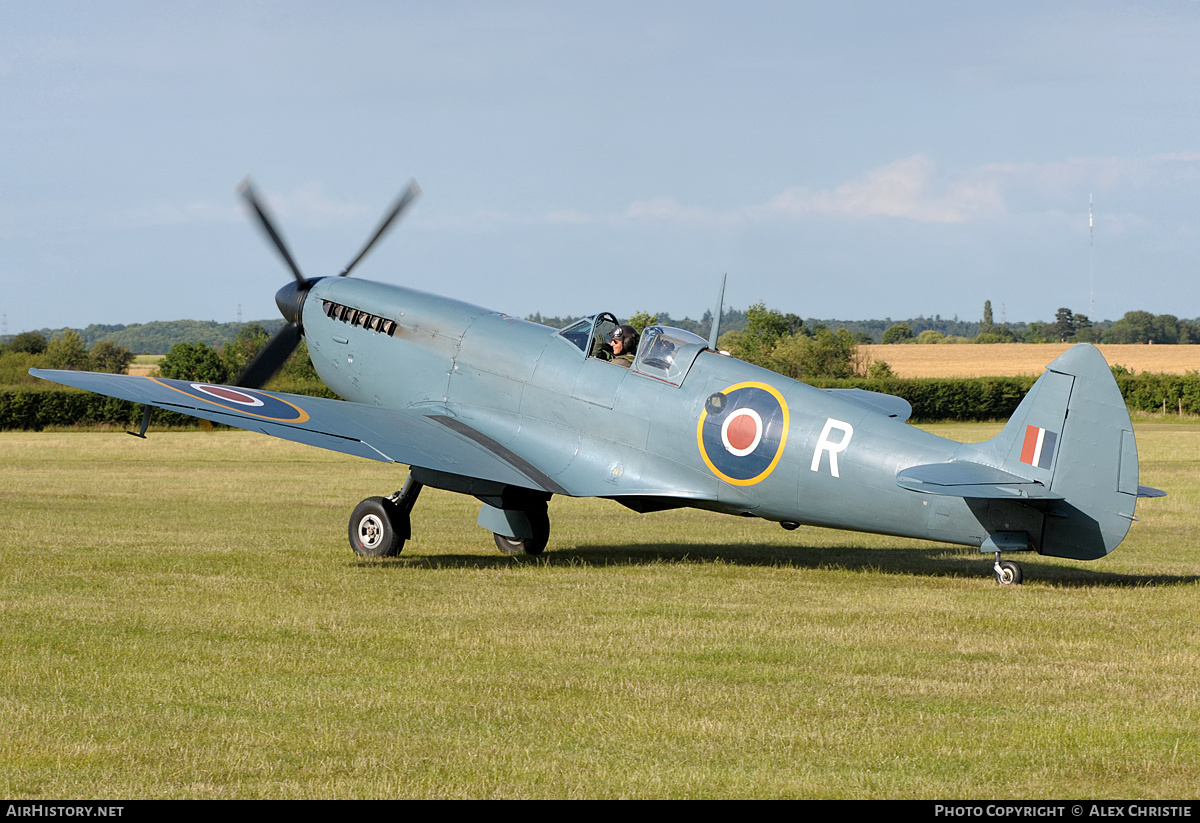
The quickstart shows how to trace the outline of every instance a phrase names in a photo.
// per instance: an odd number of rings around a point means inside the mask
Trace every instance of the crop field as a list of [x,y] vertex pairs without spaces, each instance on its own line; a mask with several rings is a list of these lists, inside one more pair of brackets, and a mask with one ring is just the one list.
[[[542,558],[502,557],[476,523],[477,502],[426,489],[414,513],[414,538],[395,560],[362,561],[350,553],[345,534],[349,512],[361,498],[398,489],[405,470],[240,432],[152,432],[145,442],[117,433],[0,433],[0,795],[10,798],[604,797],[1019,798],[1200,798],[1200,572],[1200,423],[1138,421],[1143,482],[1170,491],[1166,499],[1143,501],[1128,539],[1113,555],[1090,563],[1024,556],[1025,585],[998,588],[986,557],[960,547],[808,528],[788,532],[762,521],[690,511],[637,515],[607,501],[553,499],[551,546]],[[996,425],[929,426],[958,439],[984,440]]]
[[163,359],[164,355],[151,355],[143,354],[136,356],[134,361],[129,367],[127,371],[131,375],[147,376],[158,368],[159,362]]
[[[877,359],[887,362],[896,376],[906,378],[933,377],[966,377],[1040,375],[1046,365],[1069,348],[1071,344],[893,344],[889,345],[869,345],[860,347],[860,356],[867,364]],[[1119,365],[1138,373],[1143,372],[1177,374],[1200,370],[1200,345],[1123,345],[1109,344],[1097,346],[1111,366]]]

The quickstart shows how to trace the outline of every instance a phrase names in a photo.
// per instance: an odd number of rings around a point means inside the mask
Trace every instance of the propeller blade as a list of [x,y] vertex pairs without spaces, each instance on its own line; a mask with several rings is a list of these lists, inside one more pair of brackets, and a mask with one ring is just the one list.
[[[296,283],[286,285],[276,293],[276,304],[287,321],[239,375],[234,385],[249,388],[259,388],[273,377],[297,348],[303,336],[301,324],[303,303],[308,292],[321,278],[310,280],[304,277],[279,233],[265,206],[258,196],[250,180],[246,177],[238,191],[258,217],[261,227],[274,244],[293,274]],[[364,247],[339,276],[347,276],[417,196],[421,192],[415,181],[411,181],[395,202]]]
[[258,216],[261,226],[280,252],[292,272],[296,282],[302,285],[306,283],[306,279],[302,274],[293,259],[286,245],[274,227],[273,222],[257,196],[248,177],[239,188],[239,192]]
[[248,388],[260,388],[273,377],[284,364],[299,344],[302,335],[300,326],[294,323],[287,323],[272,337],[264,347],[246,367],[233,385]]
[[391,225],[420,193],[420,189],[415,180],[410,182],[407,188],[399,197],[390,211],[382,221],[375,232],[352,262],[343,269],[338,276],[344,277],[349,275],[350,271],[356,266]]

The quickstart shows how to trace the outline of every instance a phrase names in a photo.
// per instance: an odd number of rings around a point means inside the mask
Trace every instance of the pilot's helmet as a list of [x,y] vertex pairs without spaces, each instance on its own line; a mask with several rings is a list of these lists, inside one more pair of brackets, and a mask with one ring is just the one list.
[[624,352],[631,352],[635,350],[639,341],[639,334],[632,326],[626,325],[620,325],[612,332],[611,339],[614,343],[619,340],[622,344]]

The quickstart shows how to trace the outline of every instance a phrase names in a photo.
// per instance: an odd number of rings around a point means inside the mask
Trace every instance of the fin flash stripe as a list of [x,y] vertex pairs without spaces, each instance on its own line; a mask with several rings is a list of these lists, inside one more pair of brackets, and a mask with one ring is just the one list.
[[1057,433],[1031,425],[1027,425],[1020,461],[1029,465],[1048,470],[1052,465]]

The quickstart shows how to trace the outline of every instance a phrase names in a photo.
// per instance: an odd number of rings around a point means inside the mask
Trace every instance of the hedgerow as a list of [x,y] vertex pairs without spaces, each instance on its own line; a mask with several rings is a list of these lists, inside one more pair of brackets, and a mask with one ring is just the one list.
[[[831,380],[812,383],[825,388],[859,388],[903,397],[913,406],[913,421],[978,421],[1006,419],[1010,417],[1035,381],[1035,377],[985,377],[981,378],[910,378]],[[1200,371],[1183,374],[1116,374],[1117,384],[1130,412],[1200,415]]]
[[[939,378],[829,379],[812,382],[819,388],[855,388],[895,395],[906,399],[913,407],[912,419],[919,422],[999,420],[1009,418],[1032,385],[1034,377],[989,377],[981,378]],[[140,405],[77,390],[18,386],[0,389],[0,430],[41,430],[48,427],[105,426],[136,428],[140,423],[144,407]],[[1130,411],[1200,415],[1200,371],[1182,375],[1160,374],[1117,374],[1117,383]],[[152,418],[152,425],[185,426],[197,424],[196,418],[156,409]],[[335,398],[329,389],[298,384],[279,387],[291,392]]]
[[[75,389],[22,387],[0,387],[0,430],[39,430],[61,427],[111,427],[139,428],[144,410],[143,405]],[[199,425],[199,419],[183,414],[154,408],[150,424],[157,426],[184,427]],[[306,393],[317,396],[336,397],[327,388],[308,392],[300,392],[289,386],[292,393]]]

